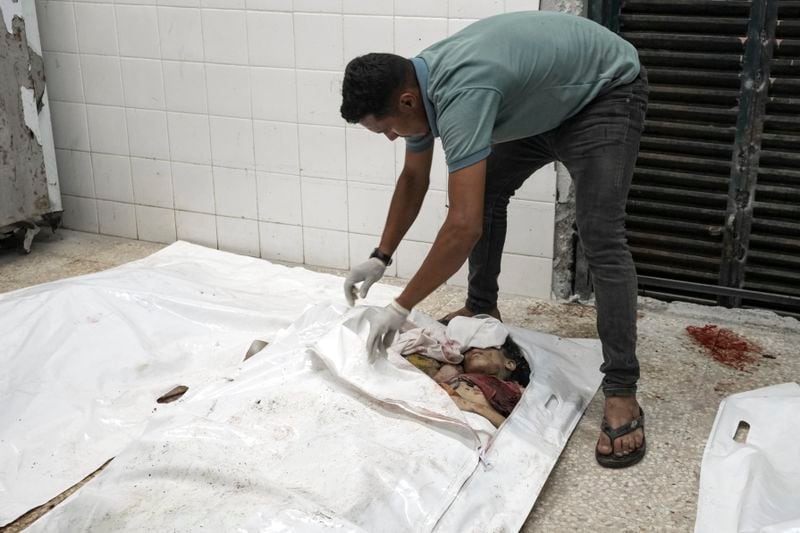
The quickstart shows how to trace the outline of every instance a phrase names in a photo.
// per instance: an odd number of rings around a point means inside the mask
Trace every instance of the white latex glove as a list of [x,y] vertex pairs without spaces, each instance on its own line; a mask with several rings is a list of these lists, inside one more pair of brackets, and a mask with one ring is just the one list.
[[382,277],[387,266],[379,259],[374,256],[367,261],[353,267],[347,275],[344,285],[345,296],[351,308],[355,303],[357,292],[356,284],[362,282],[358,296],[362,299],[366,297],[370,287]]
[[397,332],[405,322],[409,314],[409,310],[407,310],[393,300],[389,305],[375,313],[369,314],[366,318],[369,323],[369,333],[367,343],[367,349],[370,361],[373,361],[377,355],[385,356],[387,348],[391,345]]

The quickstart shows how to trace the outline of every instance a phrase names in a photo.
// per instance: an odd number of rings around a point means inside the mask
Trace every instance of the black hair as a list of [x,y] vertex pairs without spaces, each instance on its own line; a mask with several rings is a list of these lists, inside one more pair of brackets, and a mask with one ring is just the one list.
[[410,60],[394,54],[382,53],[371,53],[352,59],[346,67],[342,88],[342,104],[340,110],[342,117],[349,123],[358,123],[366,116],[371,114],[380,119],[395,110],[391,97],[399,90],[405,88],[413,77],[413,67]]
[[517,367],[512,371],[509,379],[527,388],[530,381],[531,368],[518,344],[509,335],[506,340],[501,349],[506,357],[515,361]]

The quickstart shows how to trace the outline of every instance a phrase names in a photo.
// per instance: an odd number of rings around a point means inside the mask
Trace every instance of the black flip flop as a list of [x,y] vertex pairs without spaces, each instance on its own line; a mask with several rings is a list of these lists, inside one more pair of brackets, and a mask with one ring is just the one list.
[[[631,453],[619,456],[613,453],[609,454],[601,454],[596,447],[595,452],[596,460],[602,466],[608,468],[622,468],[631,466],[639,462],[644,456],[646,452],[646,441],[643,435],[642,445]],[[645,421],[644,413],[640,406],[640,415],[630,422],[616,428],[612,428],[604,418],[600,430],[608,436],[612,445],[616,439],[640,428],[644,431]]]

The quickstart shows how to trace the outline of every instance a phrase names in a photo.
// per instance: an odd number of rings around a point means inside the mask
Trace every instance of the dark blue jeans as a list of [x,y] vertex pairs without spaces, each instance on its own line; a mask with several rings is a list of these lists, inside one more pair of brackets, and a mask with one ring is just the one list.
[[605,375],[602,386],[606,396],[635,394],[640,367],[636,356],[636,323],[637,285],[635,268],[625,237],[625,208],[642,132],[647,104],[648,88],[646,70],[642,67],[639,77],[632,83],[612,89],[596,98],[577,114],[555,129],[536,136],[494,145],[487,163],[483,235],[469,256],[469,288],[466,306],[474,312],[487,312],[497,305],[498,279],[507,226],[507,208],[510,198],[530,175],[544,165],[556,161],[562,162],[570,172],[575,188],[577,228],[592,277],[597,309],[597,326],[603,349],[604,362],[600,369]]

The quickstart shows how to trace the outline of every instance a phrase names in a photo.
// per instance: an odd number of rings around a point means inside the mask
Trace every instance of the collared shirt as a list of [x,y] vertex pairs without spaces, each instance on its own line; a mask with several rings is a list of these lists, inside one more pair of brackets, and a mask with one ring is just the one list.
[[555,12],[516,12],[486,18],[431,46],[412,59],[430,126],[430,134],[407,139],[407,150],[422,151],[432,146],[434,137],[441,137],[449,171],[453,172],[485,159],[491,153],[491,145],[532,136],[554,129],[578,112],[602,92],[633,81],[639,73],[640,67],[637,51],[632,45],[601,25],[581,17]]

